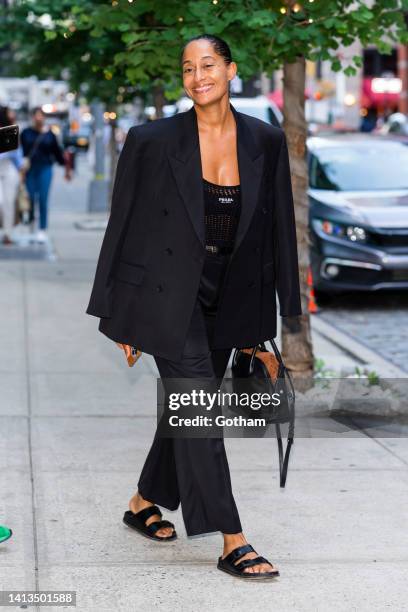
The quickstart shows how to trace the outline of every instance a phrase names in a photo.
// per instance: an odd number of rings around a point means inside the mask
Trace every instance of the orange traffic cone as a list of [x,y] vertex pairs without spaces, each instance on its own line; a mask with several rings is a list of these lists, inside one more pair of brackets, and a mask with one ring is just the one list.
[[319,309],[316,302],[312,278],[311,268],[309,265],[308,269],[307,284],[309,288],[309,295],[308,310],[310,314],[316,313],[319,312]]

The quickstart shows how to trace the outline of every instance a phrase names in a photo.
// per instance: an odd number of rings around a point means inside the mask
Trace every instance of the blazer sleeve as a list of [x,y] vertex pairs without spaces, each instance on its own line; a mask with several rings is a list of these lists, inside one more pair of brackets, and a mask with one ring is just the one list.
[[113,189],[110,214],[101,247],[96,269],[94,281],[88,306],[85,313],[100,318],[112,318],[112,293],[114,282],[112,273],[123,242],[129,216],[134,198],[136,182],[136,168],[139,140],[136,136],[136,126],[133,126],[128,132],[118,160]]
[[282,129],[282,137],[276,170],[274,186],[273,225],[273,247],[276,277],[276,285],[279,301],[281,316],[295,316],[302,315],[299,276],[296,229],[289,158],[286,136]]

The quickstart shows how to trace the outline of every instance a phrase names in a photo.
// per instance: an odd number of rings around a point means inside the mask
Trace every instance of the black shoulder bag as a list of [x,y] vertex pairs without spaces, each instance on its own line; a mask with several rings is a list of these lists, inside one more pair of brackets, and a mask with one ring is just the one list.
[[[267,350],[263,342],[250,349],[235,349],[231,368],[232,374],[232,387],[234,392],[239,393],[244,391],[249,394],[254,393],[278,393],[280,397],[280,403],[275,406],[270,404],[257,410],[257,416],[264,418],[266,423],[275,425],[279,453],[280,487],[285,487],[287,474],[290,450],[294,440],[295,402],[295,392],[291,376],[283,361],[280,353],[273,339],[270,341],[274,354]],[[284,455],[280,425],[288,423],[288,434],[286,450]],[[253,417],[254,413],[253,408],[240,406],[240,410]]]

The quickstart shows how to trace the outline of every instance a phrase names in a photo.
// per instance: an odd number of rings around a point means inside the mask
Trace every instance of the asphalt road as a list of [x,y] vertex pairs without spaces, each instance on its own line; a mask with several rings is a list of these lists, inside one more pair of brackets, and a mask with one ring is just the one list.
[[373,350],[395,365],[408,372],[408,291],[399,291],[364,293],[350,293],[332,297],[329,304],[321,306],[319,317],[364,345]]

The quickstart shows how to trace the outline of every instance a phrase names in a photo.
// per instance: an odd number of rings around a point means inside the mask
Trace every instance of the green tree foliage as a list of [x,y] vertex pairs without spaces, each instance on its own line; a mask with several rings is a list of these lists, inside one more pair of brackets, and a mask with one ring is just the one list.
[[306,189],[308,180],[305,156],[307,132],[304,111],[305,59],[330,61],[332,69],[352,76],[361,65],[361,57],[356,55],[345,65],[338,48],[346,47],[359,40],[364,48],[373,44],[381,53],[389,53],[396,43],[408,43],[408,35],[404,17],[408,8],[407,0],[278,0],[15,0],[7,13],[3,12],[0,33],[0,45],[9,45],[14,54],[14,65],[22,75],[35,74],[39,76],[60,76],[62,68],[69,68],[71,87],[78,89],[84,82],[89,89],[88,98],[94,96],[110,104],[137,93],[161,106],[164,92],[168,101],[176,99],[183,93],[181,78],[180,51],[187,40],[204,32],[219,35],[229,43],[241,78],[245,79],[261,72],[271,75],[274,70],[283,67],[284,123],[289,148],[298,234],[301,287],[303,310],[300,333],[283,333],[283,348],[289,366],[307,376],[313,368],[310,323],[307,313],[309,248],[307,237],[308,201]]
[[408,9],[408,0],[373,0],[370,4],[363,0],[308,0],[297,3],[289,0],[165,0],[31,0],[15,0],[10,8],[3,10],[0,34],[0,45],[11,44],[19,73],[58,77],[64,67],[69,68],[71,85],[77,88],[86,81],[91,93],[109,102],[113,96],[148,92],[155,86],[164,87],[168,99],[175,99],[182,93],[179,57],[183,42],[200,33],[207,32],[223,36],[230,45],[241,77],[245,79],[261,71],[270,74],[286,62],[293,62],[299,55],[311,60],[328,60],[335,71],[343,70],[347,75],[354,74],[361,63],[360,56],[354,56],[350,64],[346,66],[336,52],[340,45],[348,46],[358,38],[363,46],[374,45],[383,53],[388,53],[396,42],[408,42],[407,28],[404,19],[404,10]]

